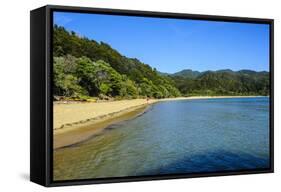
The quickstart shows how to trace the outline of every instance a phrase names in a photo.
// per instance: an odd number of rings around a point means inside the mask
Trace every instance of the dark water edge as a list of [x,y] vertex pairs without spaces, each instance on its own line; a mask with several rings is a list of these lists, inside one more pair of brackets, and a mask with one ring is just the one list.
[[250,169],[269,168],[269,100],[266,98],[218,99],[175,101],[159,103],[154,104],[150,109],[140,116],[136,118],[115,124],[107,127],[103,133],[87,141],[68,148],[57,150],[54,153],[54,180],[81,179],[148,175],[193,173],[223,171],[236,171]]
[[269,168],[269,158],[260,158],[246,154],[237,154],[225,151],[216,151],[214,152],[208,152],[207,154],[197,155],[191,158],[189,157],[183,158],[173,163],[164,166],[154,170],[143,172],[142,175],[148,175],[169,174],[195,173],[201,173],[221,171],[230,171],[249,170]]

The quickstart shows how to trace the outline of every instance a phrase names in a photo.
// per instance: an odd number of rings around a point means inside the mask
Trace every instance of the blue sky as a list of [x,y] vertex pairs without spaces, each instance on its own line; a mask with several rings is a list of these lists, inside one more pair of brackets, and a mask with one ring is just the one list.
[[64,27],[68,30],[74,31],[80,35],[93,39],[99,42],[102,41],[109,44],[113,48],[117,50],[123,55],[133,58],[137,58],[144,63],[156,68],[158,71],[172,73],[185,69],[189,69],[201,71],[209,70],[230,69],[234,70],[249,69],[258,71],[269,70],[269,25],[265,24],[257,24],[226,22],[222,22],[191,20],[171,19],[123,16],[117,16],[94,14],[60,12],[54,12],[54,23]]

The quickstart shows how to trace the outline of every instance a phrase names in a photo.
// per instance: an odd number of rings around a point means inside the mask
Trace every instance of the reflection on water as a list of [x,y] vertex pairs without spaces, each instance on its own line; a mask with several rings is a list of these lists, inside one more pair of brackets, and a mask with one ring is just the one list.
[[142,175],[148,175],[178,173],[187,173],[246,169],[265,168],[269,167],[269,99],[265,97],[259,98],[188,100],[162,102],[155,104],[144,114],[134,119],[115,124],[105,129],[103,133],[94,137],[88,141],[66,148],[59,149],[54,152],[54,180],[84,179],[91,178],[116,177]]

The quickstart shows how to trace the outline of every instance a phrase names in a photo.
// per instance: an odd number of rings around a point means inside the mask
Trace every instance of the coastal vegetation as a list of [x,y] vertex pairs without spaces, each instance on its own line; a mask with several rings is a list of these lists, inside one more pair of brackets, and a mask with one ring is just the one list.
[[63,27],[54,25],[53,32],[53,66],[54,70],[53,79],[53,90],[54,98],[68,98],[80,100],[87,100],[94,97],[98,97],[102,99],[108,99],[113,98],[117,99],[130,98],[163,98],[200,95],[204,96],[227,95],[269,95],[269,73],[265,71],[261,72],[246,70],[237,71],[227,70],[199,72],[190,70],[184,70],[174,74],[162,73],[135,58],[129,58],[123,55],[106,43],[97,41],[80,36],[73,31],[69,32]]

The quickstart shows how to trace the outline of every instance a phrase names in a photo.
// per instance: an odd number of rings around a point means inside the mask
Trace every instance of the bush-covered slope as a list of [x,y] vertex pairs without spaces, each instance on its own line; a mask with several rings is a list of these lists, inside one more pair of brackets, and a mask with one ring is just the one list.
[[[175,97],[181,95],[171,78],[159,75],[155,69],[153,69],[148,65],[140,62],[139,60],[125,57],[105,43],[99,43],[95,41],[80,37],[73,32],[68,32],[62,27],[54,26],[53,41],[53,50],[55,75],[54,82],[55,86],[54,91],[54,95],[77,97],[82,95],[89,96],[100,96],[101,94],[114,97],[120,96],[121,97],[130,97],[145,96],[158,98],[171,97]],[[72,66],[72,70],[68,71],[69,66]]]

